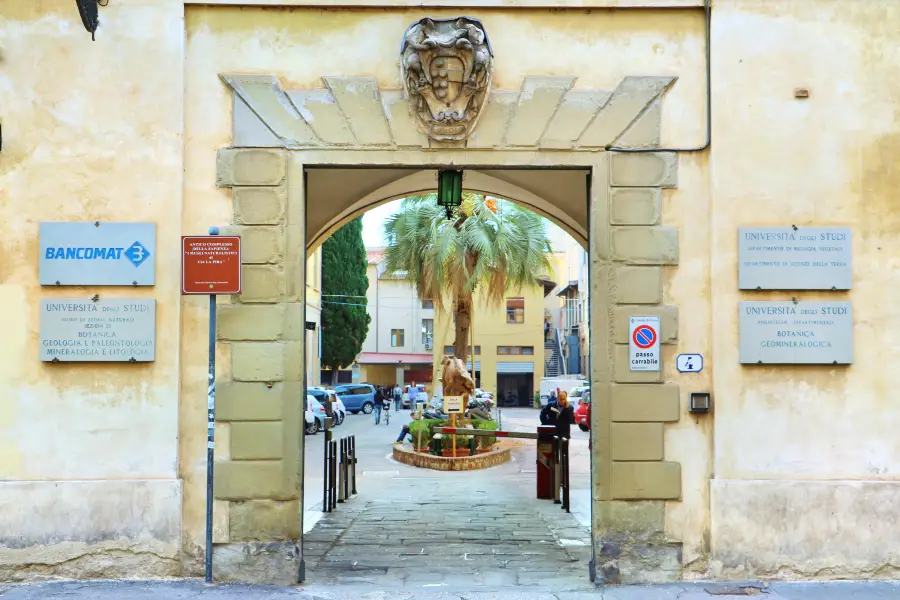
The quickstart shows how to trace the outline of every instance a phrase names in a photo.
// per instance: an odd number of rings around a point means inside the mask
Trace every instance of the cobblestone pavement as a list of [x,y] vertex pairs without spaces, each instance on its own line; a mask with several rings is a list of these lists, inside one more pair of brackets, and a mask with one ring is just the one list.
[[341,504],[336,512],[325,515],[304,538],[304,555],[307,565],[307,584],[363,585],[371,589],[428,589],[471,590],[516,586],[560,590],[594,589],[589,580],[590,530],[551,501],[535,499],[534,450],[530,447],[514,451],[514,461],[491,469],[457,473],[434,472],[396,464],[391,477],[361,477],[359,496]]
[[104,581],[100,582],[59,582],[18,586],[0,586],[0,599],[5,600],[41,600],[53,598],[68,600],[346,600],[738,600],[749,597],[764,600],[894,600],[900,597],[900,585],[896,582],[855,582],[754,584],[752,595],[743,595],[748,588],[732,584],[688,583],[652,586],[629,586],[569,592],[553,592],[518,588],[473,592],[453,592],[426,590],[379,590],[375,588],[362,589],[358,586],[305,586],[301,588],[278,588],[262,586],[207,586],[197,581],[142,582]]

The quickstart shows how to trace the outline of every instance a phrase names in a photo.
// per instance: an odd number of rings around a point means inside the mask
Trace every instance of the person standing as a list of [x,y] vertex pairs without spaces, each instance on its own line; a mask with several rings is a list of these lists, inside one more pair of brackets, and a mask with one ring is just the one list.
[[550,324],[549,320],[545,320],[544,327],[544,336],[545,342],[550,340],[549,339]]
[[410,406],[411,410],[415,410],[416,402],[419,395],[417,387],[415,382],[413,381],[409,388],[409,396]]
[[374,399],[375,406],[374,407],[375,424],[377,425],[381,423],[380,422],[383,406],[385,399],[383,388],[380,386],[376,386],[376,389]]
[[399,412],[402,407],[402,389],[399,384],[395,384],[393,391],[394,411]]
[[571,425],[575,423],[574,416],[574,410],[568,401],[566,391],[560,391],[555,410],[556,414],[555,424],[557,437],[571,439]]

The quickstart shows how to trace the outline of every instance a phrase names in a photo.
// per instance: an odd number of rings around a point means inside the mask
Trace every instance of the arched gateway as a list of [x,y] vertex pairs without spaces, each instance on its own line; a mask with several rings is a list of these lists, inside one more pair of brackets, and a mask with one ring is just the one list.
[[[673,343],[677,334],[677,307],[662,305],[663,266],[678,263],[678,231],[662,225],[662,190],[676,186],[677,155],[658,151],[664,94],[675,82],[675,76],[626,76],[612,91],[577,87],[577,75],[526,75],[508,87],[515,75],[504,72],[515,57],[496,54],[482,20],[454,17],[445,19],[422,19],[396,31],[402,54],[382,57],[401,64],[401,85],[384,86],[373,76],[323,76],[321,87],[297,89],[282,85],[280,74],[220,74],[234,96],[231,146],[217,152],[216,185],[232,189],[235,229],[244,239],[244,293],[220,308],[220,348],[230,359],[229,376],[218,384],[218,419],[230,424],[230,446],[217,455],[215,497],[219,512],[229,516],[217,529],[215,557],[217,577],[290,583],[304,568],[298,542],[302,528],[303,467],[298,399],[304,386],[304,285],[306,256],[343,222],[385,199],[434,188],[434,170],[449,166],[466,170],[468,188],[514,199],[553,219],[590,249],[592,419],[593,575],[610,583],[680,578],[681,547],[666,540],[666,501],[679,500],[683,489],[680,463],[668,459],[663,449],[664,425],[680,419],[679,389],[659,372],[632,372],[628,365],[629,315],[661,316],[662,343]],[[260,73],[267,65],[254,63],[252,71]]]

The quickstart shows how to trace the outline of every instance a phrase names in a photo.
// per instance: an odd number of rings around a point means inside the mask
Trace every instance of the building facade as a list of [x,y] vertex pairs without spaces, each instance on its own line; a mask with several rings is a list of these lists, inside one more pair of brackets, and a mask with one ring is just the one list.
[[358,360],[360,381],[376,385],[423,384],[432,389],[432,375],[431,364],[434,340],[434,310],[430,302],[421,300],[412,285],[400,275],[387,273],[384,268],[384,249],[367,249],[369,286],[367,293],[367,310],[372,320]]
[[[544,375],[545,344],[543,327],[545,314],[544,303],[545,287],[529,286],[511,293],[498,308],[485,303],[483,294],[476,289],[471,338],[467,367],[473,375],[477,386],[495,394],[499,406],[533,406],[534,392],[539,390],[541,379]],[[434,364],[435,378],[440,378],[442,358],[446,355],[452,355],[455,338],[454,315],[450,312],[441,312],[436,317]],[[472,352],[474,347],[474,373]]]
[[[594,575],[601,580],[896,577],[900,543],[900,466],[896,433],[900,410],[893,387],[900,227],[896,203],[900,88],[893,54],[900,17],[895,0],[713,0],[640,0],[455,0],[450,2],[331,0],[153,0],[109,2],[93,43],[69,0],[1,1],[0,332],[0,578],[181,576],[202,573],[206,493],[208,304],[206,297],[181,297],[181,236],[232,223],[244,239],[243,293],[218,303],[215,521],[216,571],[235,579],[295,582],[302,566],[301,421],[296,401],[308,377],[304,368],[307,258],[340,223],[379,203],[434,187],[435,170],[453,164],[467,170],[466,186],[525,204],[552,218],[589,250]],[[40,222],[156,223],[154,285],[40,285]],[[156,301],[153,361],[69,362],[42,361],[41,300],[94,299]],[[406,88],[425,16],[451,23],[463,15],[479,19],[492,44],[477,56],[483,102],[450,129],[437,128]],[[660,362],[658,371],[633,370],[631,319],[659,316]],[[702,356],[703,370],[678,370],[682,353]],[[709,394],[710,411],[696,411],[696,394]]]

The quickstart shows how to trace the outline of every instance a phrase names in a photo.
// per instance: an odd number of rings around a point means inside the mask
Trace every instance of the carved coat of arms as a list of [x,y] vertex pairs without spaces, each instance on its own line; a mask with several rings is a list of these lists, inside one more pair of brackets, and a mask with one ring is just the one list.
[[438,141],[460,141],[466,139],[472,131],[485,103],[490,89],[493,53],[486,33],[480,20],[464,17],[452,19],[437,19],[425,18],[411,25],[406,31],[401,48],[401,75],[413,112],[423,131],[429,137]]

